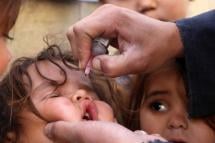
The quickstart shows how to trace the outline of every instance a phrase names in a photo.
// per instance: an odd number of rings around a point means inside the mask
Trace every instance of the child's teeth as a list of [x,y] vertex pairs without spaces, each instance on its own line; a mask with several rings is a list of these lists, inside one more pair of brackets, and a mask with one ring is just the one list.
[[89,113],[86,112],[83,117],[85,120],[90,120],[90,116]]
[[89,118],[89,114],[87,113],[85,113],[85,116]]

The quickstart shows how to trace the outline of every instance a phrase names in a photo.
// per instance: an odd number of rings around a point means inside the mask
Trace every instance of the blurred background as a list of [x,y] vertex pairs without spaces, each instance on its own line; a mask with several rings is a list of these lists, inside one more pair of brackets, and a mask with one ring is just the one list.
[[[69,26],[84,17],[88,15],[101,4],[95,0],[91,0],[92,2],[81,1],[75,0],[25,0],[19,15],[18,20],[14,28],[10,34],[15,40],[9,42],[9,46],[12,52],[14,58],[22,56],[30,56],[37,52],[46,47],[46,45],[44,42],[44,38],[48,39],[49,43],[56,43],[64,47],[70,47],[67,40],[65,34]],[[189,5],[187,17],[193,16],[198,14],[215,8],[215,0],[193,0]]]

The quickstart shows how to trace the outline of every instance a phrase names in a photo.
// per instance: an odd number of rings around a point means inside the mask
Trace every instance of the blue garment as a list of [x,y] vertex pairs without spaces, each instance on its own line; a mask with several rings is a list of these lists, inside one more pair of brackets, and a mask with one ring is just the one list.
[[186,72],[187,85],[189,98],[189,113],[191,117],[202,117],[211,115],[215,115],[215,10],[213,10],[195,17],[190,18],[177,21],[176,20],[176,24],[179,29],[184,47],[185,64]]

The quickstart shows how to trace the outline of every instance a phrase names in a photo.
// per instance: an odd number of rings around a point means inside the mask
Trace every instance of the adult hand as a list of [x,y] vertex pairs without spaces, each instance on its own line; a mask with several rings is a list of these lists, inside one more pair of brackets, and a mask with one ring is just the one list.
[[124,74],[142,72],[149,72],[153,70],[161,65],[170,59],[178,56],[183,53],[182,43],[179,34],[178,30],[175,23],[164,22],[150,18],[133,11],[123,8],[107,4],[99,8],[89,16],[83,19],[72,26],[70,28],[68,32],[68,37],[70,41],[73,52],[78,57],[80,61],[79,65],[82,69],[86,68],[87,63],[91,56],[91,50],[92,40],[97,37],[102,37],[111,39],[115,39],[117,47],[120,50],[121,54],[113,56],[103,55],[98,56],[94,57],[92,62],[93,68],[100,70],[105,74],[111,76],[116,76]]
[[150,141],[160,140],[161,141],[165,141],[164,139],[158,136],[154,136],[145,134],[138,134],[131,131],[116,123],[99,121],[84,121],[76,123],[65,122],[63,121],[58,121],[60,122],[50,123],[45,127],[45,132],[48,137],[55,142],[60,143],[72,143],[70,142],[79,143],[142,143],[146,143]]

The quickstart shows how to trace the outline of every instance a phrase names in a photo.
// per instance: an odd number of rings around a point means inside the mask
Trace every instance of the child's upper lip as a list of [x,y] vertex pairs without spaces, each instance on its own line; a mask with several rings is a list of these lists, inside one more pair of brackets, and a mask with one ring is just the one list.
[[97,108],[94,102],[89,100],[85,100],[84,102],[83,100],[81,107],[82,105],[83,116],[82,114],[82,119],[89,120],[98,120],[98,115]]
[[163,134],[163,137],[169,141],[169,142],[174,143],[188,143],[188,138],[186,132],[182,129],[177,129],[173,130],[167,130],[169,131],[167,134],[167,132]]

